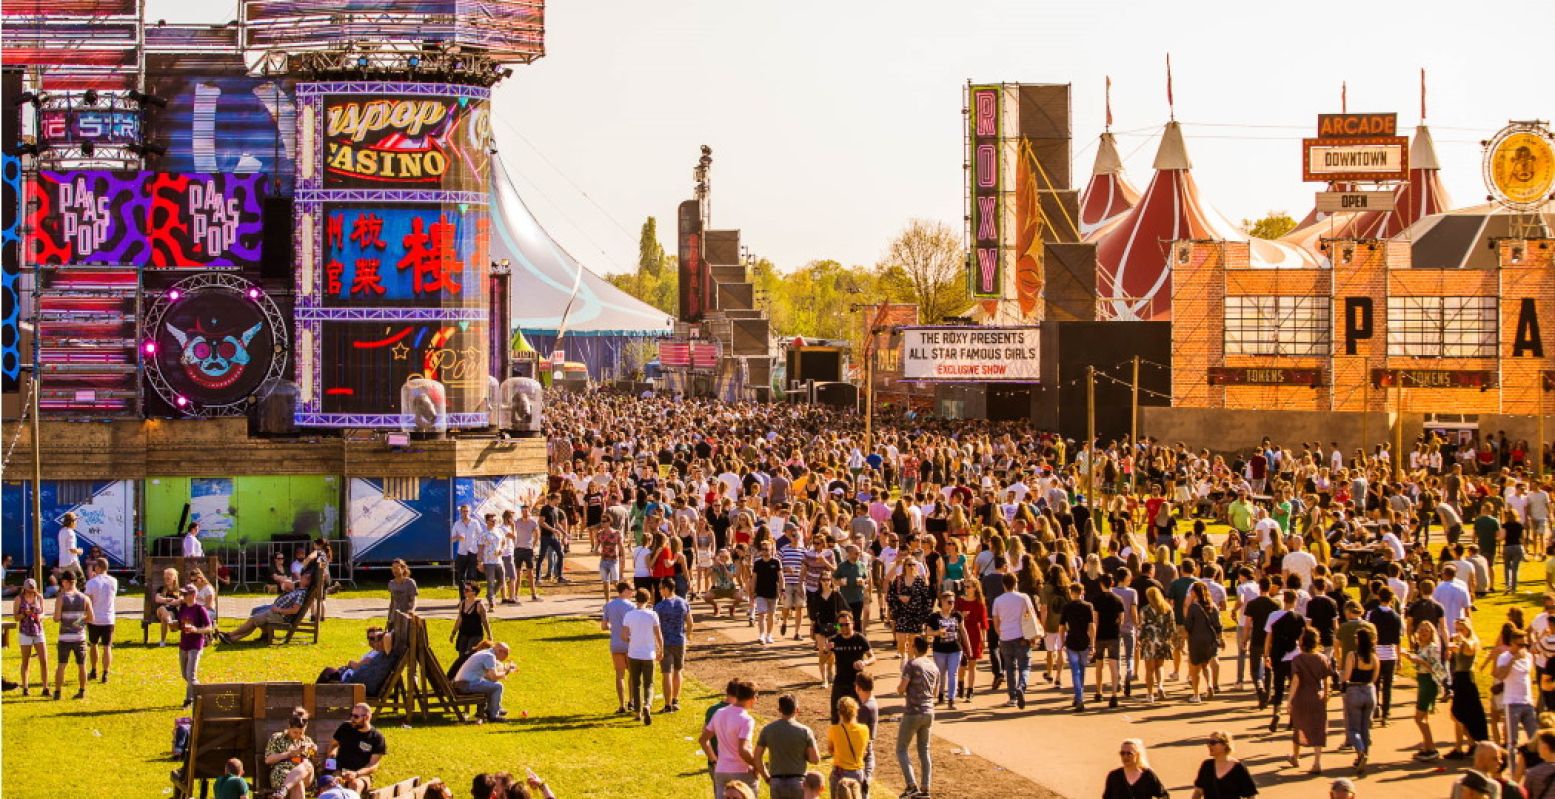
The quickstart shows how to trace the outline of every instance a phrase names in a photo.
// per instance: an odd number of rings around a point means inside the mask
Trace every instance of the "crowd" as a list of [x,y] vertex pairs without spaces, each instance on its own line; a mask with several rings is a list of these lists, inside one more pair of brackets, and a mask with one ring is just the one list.
[[[928,796],[934,781],[928,741],[936,710],[996,698],[1023,711],[1036,680],[1069,693],[1072,713],[1136,703],[1249,702],[1269,715],[1269,731],[1290,730],[1288,765],[1320,774],[1331,749],[1349,750],[1354,776],[1383,766],[1371,748],[1371,730],[1395,721],[1394,686],[1407,678],[1416,688],[1410,715],[1419,734],[1414,760],[1457,759],[1509,791],[1541,774],[1539,708],[1555,708],[1555,595],[1537,615],[1512,605],[1492,640],[1475,633],[1476,601],[1492,592],[1516,593],[1523,561],[1545,560],[1545,589],[1555,589],[1555,538],[1550,535],[1550,484],[1535,475],[1530,447],[1493,434],[1470,446],[1424,434],[1402,458],[1387,445],[1346,452],[1335,443],[1262,443],[1233,457],[1147,439],[1088,447],[1020,424],[886,417],[867,442],[857,418],[814,406],[763,406],[590,394],[547,409],[551,473],[545,503],[560,516],[559,535],[586,539],[598,557],[621,712],[651,724],[653,712],[676,712],[691,602],[715,615],[742,611],[761,644],[813,647],[822,685],[829,690],[827,741],[833,791],[867,790],[873,779],[874,681],[884,676],[865,630],[886,624],[902,711],[896,733],[897,762],[909,796]],[[763,747],[747,711],[754,688],[741,682],[708,721],[704,735],[716,797],[731,797],[765,779],[774,796],[799,796],[815,743],[775,720],[775,746]],[[1216,733],[1199,790],[1214,797],[1252,796],[1257,781],[1232,767],[1230,735]],[[1144,796],[1145,745],[1125,744],[1122,795]],[[653,710],[654,666],[663,670],[663,707]],[[1328,734],[1331,704],[1345,731],[1337,743]]]

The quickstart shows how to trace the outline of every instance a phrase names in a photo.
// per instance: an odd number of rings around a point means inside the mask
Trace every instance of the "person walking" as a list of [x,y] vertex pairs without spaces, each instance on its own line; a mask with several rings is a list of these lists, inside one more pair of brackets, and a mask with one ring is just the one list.
[[685,599],[677,594],[675,580],[661,580],[659,586],[660,600],[652,607],[660,622],[663,640],[662,674],[664,706],[661,712],[668,713],[680,710],[680,697],[687,645],[693,628],[693,615],[690,606]]
[[480,534],[478,547],[480,563],[483,567],[486,584],[486,598],[488,611],[494,609],[497,599],[502,593],[506,586],[501,554],[504,544],[504,536],[502,528],[498,524],[498,516],[493,513],[487,513],[484,518],[485,528]]
[[1173,611],[1169,602],[1159,587],[1152,585],[1145,589],[1145,601],[1140,611],[1139,641],[1138,646],[1140,659],[1144,661],[1144,685],[1147,702],[1152,703],[1165,699],[1163,666],[1171,657],[1175,626]]
[[714,712],[704,726],[699,742],[712,768],[714,796],[723,799],[729,795],[725,788],[732,783],[741,783],[749,789],[749,796],[754,798],[759,764],[754,752],[755,722],[749,711],[758,695],[754,684],[746,680],[733,680],[728,687],[728,704]]
[[1085,708],[1085,674],[1088,656],[1095,640],[1097,622],[1093,606],[1083,598],[1084,587],[1078,583],[1073,583],[1068,586],[1069,601],[1062,607],[1060,628],[1063,638],[1063,645],[1071,678],[1074,698],[1071,707],[1074,712],[1083,712]]
[[456,585],[476,579],[479,539],[485,528],[480,522],[472,516],[471,507],[467,504],[462,504],[458,507],[459,517],[451,527],[450,537],[455,556],[454,581]]
[[1423,761],[1433,761],[1439,758],[1430,724],[1430,718],[1434,711],[1445,669],[1442,650],[1437,633],[1437,625],[1430,623],[1421,623],[1414,629],[1414,651],[1402,653],[1415,665],[1417,686],[1415,722],[1421,734],[1421,744],[1413,759]]
[[186,684],[186,690],[183,707],[192,707],[194,700],[194,689],[198,682],[198,665],[210,635],[215,632],[215,623],[207,608],[198,601],[198,590],[191,584],[181,588],[181,603],[175,616],[180,630],[178,646],[178,655],[180,674]]
[[75,527],[79,519],[74,512],[67,512],[60,517],[61,526],[57,534],[57,565],[60,576],[68,572],[74,574],[78,585],[85,579],[80,563],[80,556],[84,553],[80,546]]
[[87,673],[85,661],[85,623],[92,613],[91,601],[85,594],[77,590],[77,571],[62,570],[59,576],[60,592],[55,598],[53,617],[59,628],[56,647],[55,690],[53,698],[57,700],[61,698],[62,688],[66,668],[71,657],[75,659],[79,687],[74,699],[84,699],[87,680]]
[[1493,676],[1503,683],[1504,713],[1506,727],[1504,745],[1509,753],[1517,750],[1519,729],[1525,730],[1531,740],[1538,730],[1537,714],[1533,705],[1531,676],[1535,671],[1532,654],[1528,651],[1526,633],[1519,628],[1511,632],[1508,651],[1501,653],[1495,662]]
[[1326,656],[1317,652],[1320,638],[1316,629],[1307,628],[1300,634],[1298,655],[1290,661],[1291,682],[1289,706],[1289,717],[1292,728],[1292,753],[1288,760],[1292,768],[1298,767],[1301,749],[1304,745],[1315,750],[1310,773],[1316,775],[1321,774],[1321,755],[1326,742],[1327,716],[1326,705],[1333,669]]
[[493,638],[486,607],[480,599],[479,587],[474,581],[466,581],[461,586],[461,598],[458,606],[456,623],[450,634],[450,641],[454,643],[457,653],[461,655],[470,651],[477,643]]
[[615,688],[618,699],[618,707],[615,712],[620,715],[629,711],[637,714],[639,710],[635,704],[629,704],[626,683],[626,676],[628,664],[627,655],[628,648],[623,636],[625,615],[635,609],[631,599],[633,595],[633,586],[625,581],[618,581],[615,586],[617,596],[605,604],[602,612],[600,625],[601,629],[610,633],[609,649],[613,663]]
[[1292,661],[1300,654],[1299,647],[1301,635],[1307,628],[1306,620],[1296,609],[1298,594],[1296,590],[1288,588],[1281,591],[1282,608],[1270,614],[1265,624],[1265,643],[1263,655],[1265,667],[1271,669],[1273,676],[1273,684],[1270,694],[1270,705],[1273,709],[1268,729],[1271,733],[1277,730],[1280,711],[1285,698],[1286,687],[1291,675]]
[[1344,687],[1343,703],[1346,734],[1346,740],[1356,751],[1354,766],[1357,776],[1364,776],[1367,767],[1371,741],[1370,728],[1377,705],[1376,684],[1379,677],[1381,661],[1376,656],[1375,633],[1369,628],[1363,627],[1355,630],[1353,646],[1345,652],[1341,670]]
[[393,634],[393,642],[409,641],[409,615],[416,611],[418,594],[418,588],[407,564],[403,559],[396,558],[391,564],[391,578],[387,585],[390,600],[385,627]]
[[803,781],[807,766],[820,763],[818,742],[810,727],[796,720],[797,702],[793,694],[786,693],[778,697],[777,705],[781,717],[763,726],[756,740],[754,755],[760,775],[768,783],[771,799],[804,799]]
[[1485,709],[1474,675],[1474,667],[1480,648],[1480,643],[1469,619],[1459,619],[1448,647],[1452,690],[1450,711],[1454,724],[1454,748],[1445,756],[1449,759],[1468,758],[1475,742],[1491,740]]
[[98,667],[101,660],[101,682],[107,684],[112,660],[112,649],[116,618],[115,602],[118,591],[118,580],[108,573],[108,562],[99,557],[89,563],[92,576],[85,584],[85,593],[91,601],[92,615],[87,624],[90,669],[87,676],[89,680],[99,679]]
[[1192,799],[1250,799],[1259,793],[1252,776],[1242,761],[1234,756],[1234,742],[1230,732],[1216,731],[1210,734],[1206,742],[1212,756],[1202,761],[1193,784]]
[[1150,767],[1145,746],[1141,739],[1132,738],[1121,741],[1119,755],[1122,765],[1108,773],[1104,785],[1102,799],[1167,799],[1168,791],[1158,776]]
[[852,612],[838,613],[837,633],[828,644],[835,674],[831,689],[830,700],[832,718],[835,725],[837,701],[845,696],[857,700],[856,680],[858,676],[874,663],[875,659],[868,639],[856,631]]
[[[1103,572],[1098,579],[1100,589],[1093,598],[1092,604],[1096,614],[1096,639],[1094,644],[1095,686],[1094,700],[1099,703],[1103,698],[1102,688],[1109,686],[1108,708],[1117,708],[1121,683],[1120,654],[1122,650],[1121,643],[1126,616],[1131,607],[1116,593],[1113,574]],[[1104,670],[1110,667],[1111,673],[1110,682],[1105,679]],[[1127,653],[1132,656],[1132,645]]]
[[634,598],[635,607],[622,618],[622,638],[626,646],[628,680],[632,701],[636,708],[637,717],[645,726],[652,724],[653,678],[654,664],[663,658],[664,639],[659,617],[650,607],[651,595],[647,589],[637,589]]
[[929,630],[933,640],[932,648],[935,665],[941,676],[937,697],[937,701],[944,701],[948,696],[948,707],[954,711],[960,692],[958,678],[961,665],[966,652],[970,650],[969,634],[965,618],[962,613],[956,610],[956,597],[952,591],[942,591],[938,610],[930,619]]
[[[896,741],[896,756],[908,790],[915,796],[926,796],[931,793],[932,777],[932,764],[930,750],[930,735],[934,720],[934,705],[942,674],[936,659],[928,657],[929,647],[928,639],[915,635],[911,642],[912,658],[903,665],[901,678],[896,691],[904,697],[904,706]],[[916,779],[908,749],[915,743],[921,771],[921,780]]]
[[1206,585],[1202,582],[1195,582],[1189,588],[1183,614],[1186,631],[1186,646],[1189,664],[1189,676],[1191,691],[1189,703],[1201,702],[1201,683],[1208,697],[1213,697],[1214,691],[1209,668],[1216,658],[1221,641],[1219,612],[1211,600]]
[[35,654],[39,662],[42,697],[50,697],[49,684],[49,658],[43,618],[44,610],[43,597],[34,579],[27,577],[13,604],[13,617],[17,622],[18,644],[21,651],[20,676],[21,696],[28,696],[30,688],[28,675],[30,659]]
[[1003,593],[993,601],[991,613],[993,626],[998,636],[998,648],[1010,697],[1006,705],[1024,709],[1029,667],[1029,656],[1032,637],[1028,633],[1041,634],[1041,626],[1038,622],[1035,609],[1027,595],[1016,590],[1018,582],[1015,575],[1007,573],[1002,576]]
[[960,595],[956,597],[954,609],[962,616],[962,627],[966,634],[967,644],[962,654],[958,676],[962,699],[970,703],[974,694],[978,663],[984,655],[986,636],[989,625],[987,606],[984,601],[979,580],[970,578],[963,580]]
[[830,795],[838,796],[838,783],[844,779],[855,779],[862,785],[864,781],[864,753],[870,743],[868,728],[857,721],[858,701],[850,696],[843,696],[837,702],[836,711],[838,720],[828,728],[827,735],[833,766],[829,776]]

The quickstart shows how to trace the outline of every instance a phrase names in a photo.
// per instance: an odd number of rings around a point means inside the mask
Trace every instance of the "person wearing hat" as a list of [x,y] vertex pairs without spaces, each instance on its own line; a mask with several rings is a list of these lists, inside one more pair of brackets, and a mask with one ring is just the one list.
[[92,616],[91,602],[87,595],[77,590],[78,575],[76,570],[62,569],[59,575],[60,591],[55,600],[53,617],[59,627],[56,649],[55,688],[54,699],[60,699],[66,666],[71,658],[75,658],[79,687],[74,699],[84,699],[87,680],[85,624]]
[[51,696],[48,687],[49,663],[46,634],[43,624],[43,597],[34,578],[26,578],[13,606],[13,618],[17,621],[18,641],[21,650],[20,681],[22,697],[29,695],[28,673],[31,656],[35,653],[39,661],[43,697]]
[[176,615],[176,622],[181,632],[178,648],[180,674],[186,683],[184,707],[190,707],[194,700],[194,688],[198,681],[197,673],[200,659],[207,642],[207,636],[215,632],[214,622],[207,607],[198,601],[198,590],[193,584],[185,584],[180,591],[180,603]]
[[1330,788],[1329,799],[1355,799],[1356,795],[1356,790],[1354,782],[1348,778],[1339,778],[1332,782]]
[[1468,768],[1454,784],[1449,795],[1453,799],[1501,799],[1501,785],[1495,780],[1480,771]]
[[333,774],[326,774],[319,775],[317,782],[319,792],[316,799],[361,799],[361,794],[357,791],[340,783]]
[[57,534],[58,551],[57,560],[58,569],[62,573],[69,571],[75,573],[78,583],[85,579],[80,564],[80,557],[84,551],[80,548],[75,528],[78,518],[74,512],[67,512],[60,517],[61,527]]

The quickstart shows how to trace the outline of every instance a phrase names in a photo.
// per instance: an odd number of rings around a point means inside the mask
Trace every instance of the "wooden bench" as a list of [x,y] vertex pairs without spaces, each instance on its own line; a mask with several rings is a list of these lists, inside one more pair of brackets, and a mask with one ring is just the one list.
[[265,764],[265,748],[273,734],[285,730],[295,708],[302,707],[309,712],[308,736],[317,744],[317,752],[312,761],[316,772],[321,773],[330,741],[339,725],[349,721],[351,709],[355,704],[365,701],[365,688],[359,684],[341,684],[265,683],[254,686],[251,715],[253,734],[253,777],[257,790],[263,792],[277,787],[269,784],[270,766]]
[[[157,614],[156,596],[162,586],[162,572],[171,567],[178,575],[179,586],[187,584],[192,569],[199,568],[211,581],[220,567],[220,559],[212,555],[201,558],[184,558],[180,556],[160,556],[146,557],[143,562],[143,608],[142,619],[143,643],[149,643],[149,629],[162,623]],[[220,594],[218,590],[216,601],[219,610]]]
[[461,693],[456,690],[446,674],[430,644],[425,619],[413,613],[406,614],[409,620],[405,627],[406,640],[402,649],[398,642],[399,659],[374,700],[375,714],[384,717],[424,717],[434,712],[451,714],[460,722],[466,721],[466,712],[479,719],[487,701],[486,695]]

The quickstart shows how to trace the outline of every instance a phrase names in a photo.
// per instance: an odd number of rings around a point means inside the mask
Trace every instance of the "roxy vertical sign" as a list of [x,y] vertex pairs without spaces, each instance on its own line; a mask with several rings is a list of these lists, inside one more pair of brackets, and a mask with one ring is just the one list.
[[1002,169],[999,136],[1002,112],[999,86],[970,86],[968,114],[970,129],[969,173],[971,206],[970,213],[971,232],[970,283],[972,296],[982,298],[1001,298],[1003,285],[1000,247],[1002,229],[1001,186]]

